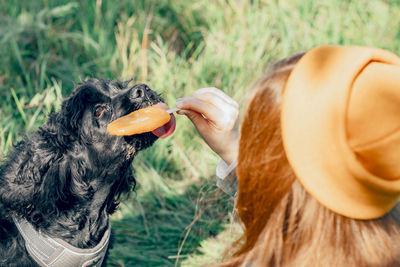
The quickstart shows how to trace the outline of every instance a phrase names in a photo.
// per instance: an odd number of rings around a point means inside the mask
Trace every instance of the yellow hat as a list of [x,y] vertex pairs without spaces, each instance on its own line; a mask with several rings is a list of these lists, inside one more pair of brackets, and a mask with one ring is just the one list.
[[307,191],[323,205],[337,213],[354,219],[371,219],[381,217],[395,206],[400,196],[400,58],[390,52],[374,48],[359,47],[320,46],[306,53],[296,65],[289,78],[283,96],[281,120],[284,145],[288,159],[299,180]]

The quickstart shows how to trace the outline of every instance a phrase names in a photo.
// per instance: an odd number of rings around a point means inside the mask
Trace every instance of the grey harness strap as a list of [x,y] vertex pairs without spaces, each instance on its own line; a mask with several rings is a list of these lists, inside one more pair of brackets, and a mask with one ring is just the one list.
[[31,224],[25,220],[19,220],[13,217],[14,222],[23,237],[25,241],[26,248],[31,257],[42,267],[75,267],[79,266],[86,267],[94,267],[101,266],[108,246],[111,229],[110,223],[108,223],[108,227],[101,240],[94,248],[86,249],[77,248],[58,238],[52,238],[35,230]]

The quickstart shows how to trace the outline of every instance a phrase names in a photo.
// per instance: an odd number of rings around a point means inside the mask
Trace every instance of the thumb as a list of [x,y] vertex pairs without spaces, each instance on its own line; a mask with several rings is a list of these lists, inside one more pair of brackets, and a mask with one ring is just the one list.
[[205,118],[199,113],[194,111],[188,110],[181,110],[177,113],[181,114],[186,115],[192,122],[195,126],[201,135],[207,128],[209,128],[208,120]]

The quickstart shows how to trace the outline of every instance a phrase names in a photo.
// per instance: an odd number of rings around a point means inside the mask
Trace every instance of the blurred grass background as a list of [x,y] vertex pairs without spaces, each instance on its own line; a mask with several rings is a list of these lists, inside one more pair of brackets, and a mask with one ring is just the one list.
[[[64,96],[68,95],[79,81],[88,77],[119,79],[133,78],[137,82],[146,82],[155,90],[161,93],[171,107],[175,105],[175,100],[205,86],[216,86],[234,98],[244,108],[251,84],[261,75],[268,63],[319,44],[345,44],[374,46],[384,48],[400,54],[400,0],[321,0],[251,0],[122,0],[118,1],[104,0],[73,1],[57,0],[0,0],[0,158],[5,157],[12,144],[24,133],[34,130],[45,120],[48,113],[58,108]],[[108,260],[109,266],[200,266],[220,260],[224,248],[239,235],[241,229],[231,223],[232,200],[214,186],[215,181],[214,170],[219,158],[208,149],[189,122],[184,117],[179,117],[175,134],[164,140],[160,140],[151,148],[141,153],[135,160],[134,166],[138,182],[137,193],[126,199],[112,219],[115,241]]]

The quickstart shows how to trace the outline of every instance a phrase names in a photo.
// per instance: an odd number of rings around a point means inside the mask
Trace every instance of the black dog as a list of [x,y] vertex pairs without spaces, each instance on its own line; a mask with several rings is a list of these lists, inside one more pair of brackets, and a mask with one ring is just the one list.
[[[147,133],[126,137],[110,136],[106,130],[107,124],[116,119],[131,112],[163,101],[162,98],[144,84],[128,87],[128,82],[91,79],[77,86],[71,96],[63,102],[59,112],[50,114],[47,122],[40,128],[18,143],[0,167],[0,266],[38,266],[31,256],[27,243],[17,226],[28,224],[40,234],[63,241],[76,248],[87,249],[93,248],[101,242],[109,227],[108,216],[116,209],[121,194],[128,192],[134,188],[135,180],[132,174],[131,164],[136,152],[150,146],[156,141],[157,137],[151,133]],[[101,255],[84,266],[99,266],[103,260]],[[54,259],[48,259],[49,263]]]

